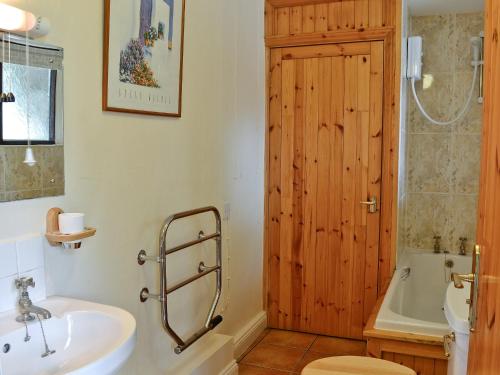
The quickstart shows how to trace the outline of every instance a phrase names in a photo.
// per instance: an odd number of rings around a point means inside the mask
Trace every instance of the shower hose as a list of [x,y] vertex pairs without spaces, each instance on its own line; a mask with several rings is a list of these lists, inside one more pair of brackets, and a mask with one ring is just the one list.
[[415,78],[411,78],[411,83],[413,95],[415,99],[417,105],[419,109],[427,120],[436,125],[442,125],[440,126],[450,125],[460,120],[467,112],[470,106],[474,91],[477,79],[478,70],[482,62],[478,61],[473,61],[472,64],[474,67],[473,79],[471,88],[468,95],[465,105],[458,115],[454,119],[447,121],[439,121],[434,119],[427,113],[417,95],[415,85]]

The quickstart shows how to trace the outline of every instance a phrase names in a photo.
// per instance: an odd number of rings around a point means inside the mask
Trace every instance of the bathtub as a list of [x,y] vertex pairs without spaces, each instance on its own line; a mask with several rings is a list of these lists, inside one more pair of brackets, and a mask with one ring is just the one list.
[[[384,330],[397,331],[430,336],[442,336],[450,332],[450,328],[446,320],[443,309],[445,295],[447,287],[451,280],[450,276],[452,272],[465,273],[470,273],[472,264],[472,257],[447,254],[406,253],[392,279],[376,319],[374,328]],[[448,269],[445,265],[447,261],[453,261],[453,267]]]

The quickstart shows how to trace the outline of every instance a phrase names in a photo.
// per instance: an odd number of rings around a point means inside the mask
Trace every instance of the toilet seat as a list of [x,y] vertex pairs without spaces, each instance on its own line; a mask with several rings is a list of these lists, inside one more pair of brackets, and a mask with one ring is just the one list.
[[300,375],[416,375],[416,372],[408,368],[390,361],[367,357],[343,356],[339,357],[332,357],[320,359],[312,362],[305,367]]

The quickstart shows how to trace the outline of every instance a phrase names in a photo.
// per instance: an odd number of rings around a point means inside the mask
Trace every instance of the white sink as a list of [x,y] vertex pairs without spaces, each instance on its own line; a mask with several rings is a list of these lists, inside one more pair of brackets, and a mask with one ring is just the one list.
[[[56,351],[53,355],[44,358],[40,357],[44,350],[43,338],[38,320],[29,323],[28,328],[31,338],[28,342],[24,342],[25,334],[24,324],[15,322],[16,311],[0,314],[0,375],[49,375],[61,374],[84,375],[103,375],[116,373],[132,353],[136,342],[136,323],[134,317],[129,313],[119,308],[73,299],[58,297],[50,297],[36,305],[48,310],[53,314],[51,319],[42,321],[49,348]],[[10,350],[4,354],[6,344],[10,346]]]

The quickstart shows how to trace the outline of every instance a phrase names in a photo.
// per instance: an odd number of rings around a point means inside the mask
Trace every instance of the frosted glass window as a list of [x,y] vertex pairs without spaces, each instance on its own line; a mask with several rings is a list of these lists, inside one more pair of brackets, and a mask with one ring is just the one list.
[[[13,92],[17,100],[12,103],[2,103],[2,140],[4,143],[13,142],[21,142],[26,141],[28,136],[27,121],[27,100],[30,100],[30,132],[31,140],[35,143],[54,143],[54,135],[55,113],[54,101],[55,99],[56,71],[37,67],[28,67],[21,65],[4,63],[2,66],[2,92]],[[30,81],[28,90],[27,83],[27,73],[29,73]]]

